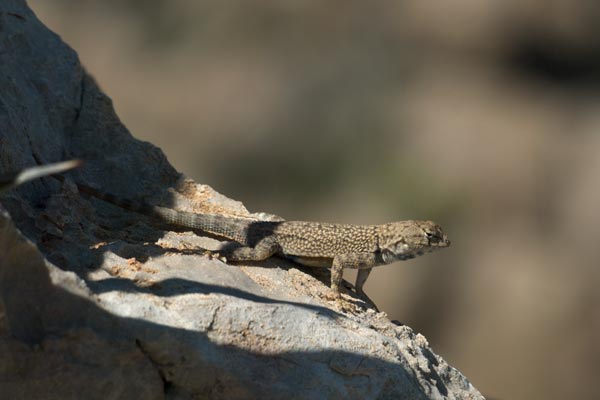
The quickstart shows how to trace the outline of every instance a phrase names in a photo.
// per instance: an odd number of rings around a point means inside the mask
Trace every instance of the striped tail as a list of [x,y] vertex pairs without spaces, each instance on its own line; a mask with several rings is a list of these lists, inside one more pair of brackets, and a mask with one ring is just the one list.
[[99,191],[86,185],[80,184],[76,185],[81,192],[112,204],[124,209],[144,215],[174,226],[200,230],[235,241],[243,245],[248,245],[248,228],[253,221],[248,219],[232,217],[228,217],[216,214],[203,214],[179,211],[163,207],[150,205],[145,203],[122,198],[109,193]]

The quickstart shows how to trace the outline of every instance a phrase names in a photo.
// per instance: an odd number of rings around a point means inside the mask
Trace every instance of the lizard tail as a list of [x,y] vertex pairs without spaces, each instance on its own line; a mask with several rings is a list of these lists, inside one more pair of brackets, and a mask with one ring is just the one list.
[[88,195],[110,203],[124,209],[144,215],[174,226],[187,228],[204,231],[217,236],[233,240],[244,245],[248,243],[247,228],[254,221],[248,219],[226,216],[215,214],[203,214],[180,211],[122,198],[106,192],[102,192],[86,185],[77,183],[79,191]]

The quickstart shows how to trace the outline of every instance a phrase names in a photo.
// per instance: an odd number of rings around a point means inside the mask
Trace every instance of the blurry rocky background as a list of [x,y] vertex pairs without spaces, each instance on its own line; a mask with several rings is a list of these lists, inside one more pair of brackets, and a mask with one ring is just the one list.
[[409,218],[432,219],[443,225],[454,243],[450,249],[408,262],[376,269],[365,288],[381,309],[425,335],[437,352],[466,375],[487,397],[499,399],[599,399],[600,295],[600,4],[585,0],[429,1],[287,1],[201,2],[154,0],[29,0],[40,19],[73,47],[114,103],[121,118],[135,136],[160,146],[175,166],[190,177],[244,203],[252,211],[267,211],[289,218],[355,223],[377,223]]

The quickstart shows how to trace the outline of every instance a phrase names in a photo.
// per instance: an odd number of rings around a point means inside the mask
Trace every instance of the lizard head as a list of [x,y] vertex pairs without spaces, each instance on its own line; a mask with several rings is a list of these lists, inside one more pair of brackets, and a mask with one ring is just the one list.
[[437,249],[448,247],[450,242],[442,230],[440,226],[430,221],[420,221],[411,220],[391,223],[382,226],[382,230],[379,239],[379,244],[383,258],[386,263],[390,263],[399,260],[404,260],[412,258]]

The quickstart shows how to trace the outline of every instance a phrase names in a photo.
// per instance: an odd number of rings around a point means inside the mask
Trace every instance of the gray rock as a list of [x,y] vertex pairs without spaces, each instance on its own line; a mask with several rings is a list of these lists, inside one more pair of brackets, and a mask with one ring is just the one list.
[[164,231],[142,217],[78,194],[74,180],[118,194],[190,211],[248,215],[242,204],[220,195],[207,186],[195,184],[176,172],[157,147],[134,139],[116,116],[110,100],[82,68],[75,52],[39,22],[22,0],[4,0],[0,5],[0,173],[71,158],[85,159],[86,166],[68,174],[64,184],[50,176],[33,181],[1,195],[0,221],[0,394],[6,399],[181,399],[202,398],[245,399],[263,398],[284,399],[478,399],[483,398],[468,380],[431,350],[425,338],[405,326],[396,325],[352,295],[345,296],[351,306],[342,309],[324,299],[328,279],[327,270],[299,270],[294,264],[276,259],[253,265],[228,265],[204,255],[200,248],[216,248],[220,242],[189,232]]

